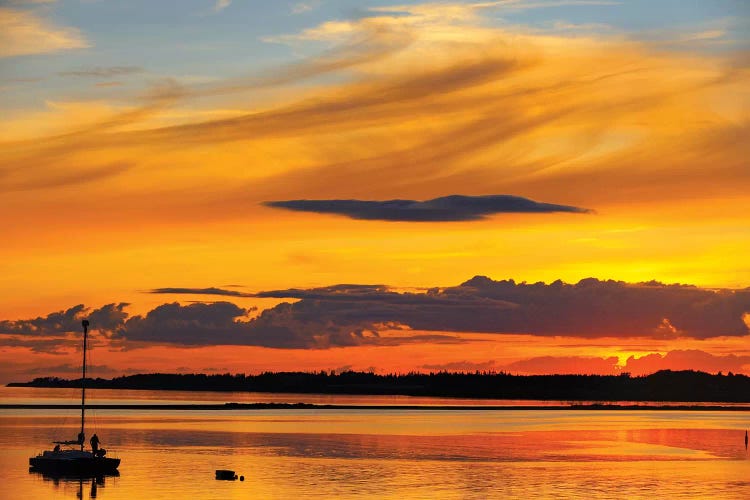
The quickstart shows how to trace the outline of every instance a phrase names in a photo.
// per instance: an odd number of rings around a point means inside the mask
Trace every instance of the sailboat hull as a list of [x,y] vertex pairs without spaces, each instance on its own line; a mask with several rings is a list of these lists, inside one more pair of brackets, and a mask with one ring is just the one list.
[[96,457],[80,457],[64,458],[52,457],[40,455],[29,459],[30,468],[35,471],[47,473],[62,474],[92,475],[113,473],[116,472],[120,462],[120,458]]

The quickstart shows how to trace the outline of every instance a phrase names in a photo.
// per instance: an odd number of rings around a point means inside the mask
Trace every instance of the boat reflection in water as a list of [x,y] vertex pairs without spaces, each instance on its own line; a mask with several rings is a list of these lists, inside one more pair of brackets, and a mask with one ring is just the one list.
[[[78,485],[76,492],[77,498],[97,498],[98,490],[105,487],[106,478],[119,477],[120,473],[116,470],[111,472],[99,474],[91,474],[87,473],[79,474],[70,474],[58,473],[43,471],[30,466],[29,471],[30,474],[41,476],[44,482],[51,482],[56,489],[66,485]],[[88,489],[88,496],[84,497],[84,489]]]

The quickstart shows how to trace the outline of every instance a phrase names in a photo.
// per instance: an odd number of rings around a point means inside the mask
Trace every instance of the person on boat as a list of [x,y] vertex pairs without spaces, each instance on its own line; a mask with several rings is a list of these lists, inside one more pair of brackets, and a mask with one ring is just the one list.
[[78,433],[77,442],[79,445],[83,445],[83,444],[85,440],[85,434],[82,432]]
[[93,455],[97,456],[99,448],[99,444],[100,442],[98,437],[96,433],[94,433],[91,438],[90,441],[91,446]]
[[61,449],[60,444],[56,444],[53,450],[53,452],[60,452]]
[[744,440],[745,442],[745,446],[747,450],[748,447],[748,433],[746,429],[746,431]]

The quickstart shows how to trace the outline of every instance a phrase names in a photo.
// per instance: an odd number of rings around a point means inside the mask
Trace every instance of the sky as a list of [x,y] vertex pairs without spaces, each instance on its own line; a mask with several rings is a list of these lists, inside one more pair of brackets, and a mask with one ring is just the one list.
[[492,370],[523,374],[552,373],[648,374],[661,368],[750,373],[750,5],[743,0],[511,0],[466,2],[189,0],[178,2],[83,0],[3,0],[0,11],[0,382],[78,375],[82,318],[92,321],[92,375],[106,377],[145,372],[254,373],[285,370],[459,371]]

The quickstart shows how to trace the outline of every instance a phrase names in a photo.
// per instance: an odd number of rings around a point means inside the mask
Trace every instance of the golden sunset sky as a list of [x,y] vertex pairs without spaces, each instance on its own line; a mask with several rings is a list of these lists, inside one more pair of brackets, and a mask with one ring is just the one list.
[[744,1],[654,1],[514,0],[479,2],[334,1],[270,2],[189,0],[181,3],[12,0],[0,4],[0,382],[77,373],[80,319],[92,316],[94,376],[108,377],[136,372],[258,372],[268,370],[504,370],[516,373],[648,373],[662,368],[750,372],[750,8]]

